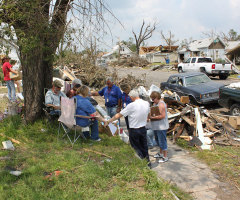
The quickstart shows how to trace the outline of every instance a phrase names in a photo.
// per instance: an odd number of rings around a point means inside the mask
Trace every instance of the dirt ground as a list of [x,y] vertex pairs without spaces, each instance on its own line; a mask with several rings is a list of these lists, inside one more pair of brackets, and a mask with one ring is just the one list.
[[[167,81],[170,75],[178,73],[177,71],[167,70],[166,69],[153,71],[149,68],[145,69],[146,68],[132,67],[129,68],[125,67],[108,67],[109,72],[113,72],[115,69],[120,77],[124,77],[128,74],[131,74],[137,78],[146,78],[146,86],[150,88],[151,84],[155,84],[156,86],[160,86],[160,83],[163,82]],[[226,80],[221,80],[217,77],[212,77],[211,79],[216,82],[219,82],[224,84],[227,85],[234,82],[240,82],[240,79],[233,79],[229,78]]]

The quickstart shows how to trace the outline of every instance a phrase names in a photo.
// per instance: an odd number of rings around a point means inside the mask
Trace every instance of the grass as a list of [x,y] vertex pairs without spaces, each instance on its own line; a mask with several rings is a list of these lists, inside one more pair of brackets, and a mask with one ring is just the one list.
[[[21,142],[20,146],[14,143],[15,151],[8,151],[0,150],[0,157],[7,156],[11,157],[11,160],[0,161],[0,199],[98,199],[137,199],[141,200],[150,199],[175,199],[170,192],[171,189],[180,199],[191,199],[191,197],[177,188],[163,181],[159,180],[154,172],[148,168],[146,162],[135,157],[133,149],[128,145],[124,143],[117,137],[109,137],[104,134],[101,135],[102,141],[98,142],[84,141],[78,142],[72,147],[66,138],[60,139],[57,143],[57,124],[46,124],[42,119],[31,125],[24,125],[20,117],[17,116],[5,119],[0,125],[0,132]],[[13,167],[24,172],[18,177],[14,176],[4,169],[6,166]],[[45,174],[54,172],[59,169],[62,173],[58,176],[53,175],[50,180]],[[83,149],[91,150],[103,153],[112,157],[111,159]],[[0,136],[0,143],[8,138]]]
[[232,74],[228,77],[233,78],[238,78],[239,74]]
[[177,142],[178,145],[190,151],[195,156],[199,159],[204,162],[223,180],[233,184],[234,185],[239,188],[240,188],[240,149],[239,147],[229,146],[224,146],[214,145],[214,150],[208,151],[210,150],[199,150],[196,148],[188,146],[187,142],[185,140],[179,139]]
[[0,87],[0,94],[5,93],[9,92],[8,91],[7,87]]

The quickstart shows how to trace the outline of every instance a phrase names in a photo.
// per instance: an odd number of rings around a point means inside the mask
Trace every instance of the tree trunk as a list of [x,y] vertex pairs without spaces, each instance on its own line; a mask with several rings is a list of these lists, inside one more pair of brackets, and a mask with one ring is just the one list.
[[[23,61],[22,66],[23,64],[23,90],[25,110],[24,116],[27,123],[36,121],[42,114],[42,110],[44,101],[44,88],[50,88],[52,83],[52,68],[51,63],[53,62],[45,61],[46,57],[42,56],[45,55],[45,54],[41,48],[36,48],[30,52],[21,55],[21,60]],[[47,57],[49,60],[49,53]]]

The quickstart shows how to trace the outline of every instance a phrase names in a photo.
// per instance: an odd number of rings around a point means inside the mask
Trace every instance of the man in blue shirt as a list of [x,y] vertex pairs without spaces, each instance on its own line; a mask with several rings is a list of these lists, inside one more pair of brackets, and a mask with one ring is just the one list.
[[122,95],[121,91],[119,87],[113,84],[113,81],[111,77],[110,77],[106,79],[106,84],[107,86],[103,88],[103,89],[98,92],[92,92],[91,95],[96,96],[104,96],[105,100],[105,104],[107,111],[108,115],[111,117],[113,117],[116,113],[120,112],[121,108],[121,101]]

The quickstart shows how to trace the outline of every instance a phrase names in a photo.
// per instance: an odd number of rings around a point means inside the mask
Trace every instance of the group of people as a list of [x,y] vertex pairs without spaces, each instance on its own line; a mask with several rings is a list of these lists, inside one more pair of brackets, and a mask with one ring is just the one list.
[[[100,141],[98,131],[98,120],[103,121],[105,126],[124,116],[129,134],[129,140],[131,145],[135,150],[138,156],[143,159],[147,159],[150,163],[148,151],[147,132],[146,125],[150,123],[150,128],[153,132],[157,144],[160,148],[160,152],[153,156],[159,159],[158,162],[161,163],[168,161],[167,152],[167,141],[166,136],[169,126],[167,114],[167,106],[161,98],[161,94],[157,91],[153,91],[150,96],[151,102],[146,101],[140,98],[137,90],[135,89],[131,90],[130,86],[126,84],[121,84],[121,89],[115,85],[111,77],[106,79],[106,87],[99,91],[90,92],[89,88],[86,86],[81,84],[81,81],[77,79],[73,81],[73,88],[66,94],[70,98],[76,98],[77,102],[76,115],[89,116],[96,120],[90,120],[85,118],[77,117],[76,120],[77,125],[83,127],[90,126],[91,130],[91,136],[88,131],[83,134],[87,137],[89,137],[93,140]],[[61,90],[62,84],[59,80],[54,80],[52,89],[48,91],[45,97],[45,102],[47,106],[52,106],[55,114],[60,112],[60,96],[67,97]],[[106,109],[108,114],[111,118],[107,120],[101,117],[92,104],[90,100],[90,96],[104,96]],[[158,106],[160,115],[152,116],[150,110],[150,102],[154,106]]]
[[16,61],[13,61],[10,65],[10,58],[8,56],[4,56],[6,57],[2,58],[2,69],[4,77],[4,80],[6,83],[8,91],[8,98],[10,102],[16,102],[16,97],[15,84],[17,84],[18,91],[20,94],[20,83],[17,81],[12,80],[10,77],[10,72],[17,74],[18,73],[17,69],[14,69],[14,64],[15,66]]

